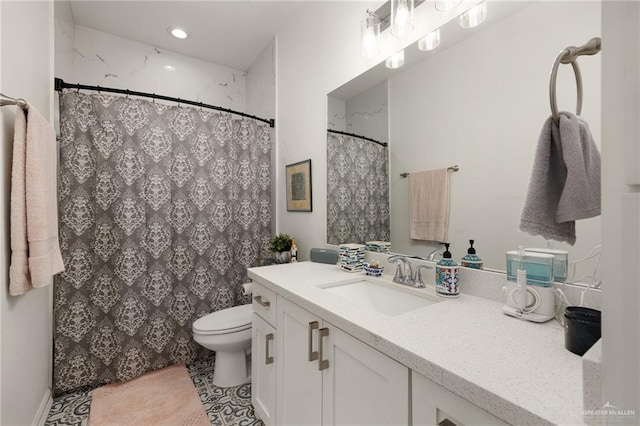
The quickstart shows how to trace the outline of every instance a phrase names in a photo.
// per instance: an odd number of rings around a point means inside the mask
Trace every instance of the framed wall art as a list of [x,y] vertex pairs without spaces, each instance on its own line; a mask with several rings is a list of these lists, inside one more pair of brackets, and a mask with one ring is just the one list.
[[286,166],[286,183],[287,205],[287,211],[312,212],[312,192],[311,169],[311,159],[307,160],[292,164]]

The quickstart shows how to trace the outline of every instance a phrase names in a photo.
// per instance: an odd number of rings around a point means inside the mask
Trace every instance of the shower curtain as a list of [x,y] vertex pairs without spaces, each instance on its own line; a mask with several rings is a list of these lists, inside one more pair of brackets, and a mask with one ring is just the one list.
[[77,388],[124,380],[171,364],[188,362],[208,352],[192,340],[192,322],[207,313],[248,302],[241,294],[241,284],[247,281],[246,268],[260,264],[268,255],[268,241],[271,235],[270,188],[270,128],[260,122],[202,109],[167,105],[139,99],[64,91],[61,97],[60,173],[59,183],[60,239],[66,270],[57,280],[54,299],[54,391],[55,395]]
[[331,244],[352,243],[364,243],[368,241],[390,241],[389,204],[388,148],[360,138],[327,132],[327,200],[327,242]]

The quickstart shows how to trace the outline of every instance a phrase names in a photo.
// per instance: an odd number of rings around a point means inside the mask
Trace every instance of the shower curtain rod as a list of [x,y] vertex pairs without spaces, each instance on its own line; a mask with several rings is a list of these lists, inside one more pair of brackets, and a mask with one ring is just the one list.
[[364,136],[355,134],[331,129],[327,129],[328,132],[338,134],[355,137],[378,144],[384,147],[387,147],[388,145],[387,143],[378,141]]
[[62,91],[62,89],[93,90],[92,91],[115,93],[133,96],[144,97],[180,103],[221,111],[249,118],[269,124],[271,128],[275,128],[275,119],[267,119],[222,107],[206,104],[199,102],[161,95],[153,93],[152,94],[143,92],[133,91],[126,89],[120,89],[104,87],[68,83],[59,78],[55,78],[54,83],[55,91]]

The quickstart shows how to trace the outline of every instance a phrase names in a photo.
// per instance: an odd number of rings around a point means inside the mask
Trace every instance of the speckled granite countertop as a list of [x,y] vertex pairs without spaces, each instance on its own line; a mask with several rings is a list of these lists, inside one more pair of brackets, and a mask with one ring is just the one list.
[[[541,325],[503,315],[501,303],[464,294],[455,299],[447,299],[435,304],[394,316],[389,316],[361,307],[347,299],[323,290],[317,286],[354,280],[364,275],[342,272],[338,266],[307,262],[252,268],[247,271],[250,278],[329,322],[353,336],[510,424],[558,424],[569,425],[584,424],[582,402],[582,358],[565,350],[563,329],[555,320]],[[426,289],[414,290],[429,293],[436,298],[434,288],[428,285]],[[384,276],[380,280],[389,280]]]

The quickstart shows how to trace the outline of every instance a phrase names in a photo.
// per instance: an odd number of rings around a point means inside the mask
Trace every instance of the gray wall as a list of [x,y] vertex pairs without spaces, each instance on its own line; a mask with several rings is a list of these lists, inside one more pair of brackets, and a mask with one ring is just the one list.
[[[32,290],[21,296],[8,296],[8,273],[10,253],[9,226],[10,177],[15,107],[6,106],[1,109],[0,135],[1,141],[0,162],[2,181],[0,188],[1,217],[0,222],[1,266],[0,285],[1,289],[0,306],[0,423],[4,425],[17,425],[36,424],[47,410],[50,396],[51,352],[51,302],[52,287],[46,287]],[[51,121],[53,84],[53,1],[1,1],[0,6],[0,71],[0,91],[8,96],[24,98],[46,118]]]

